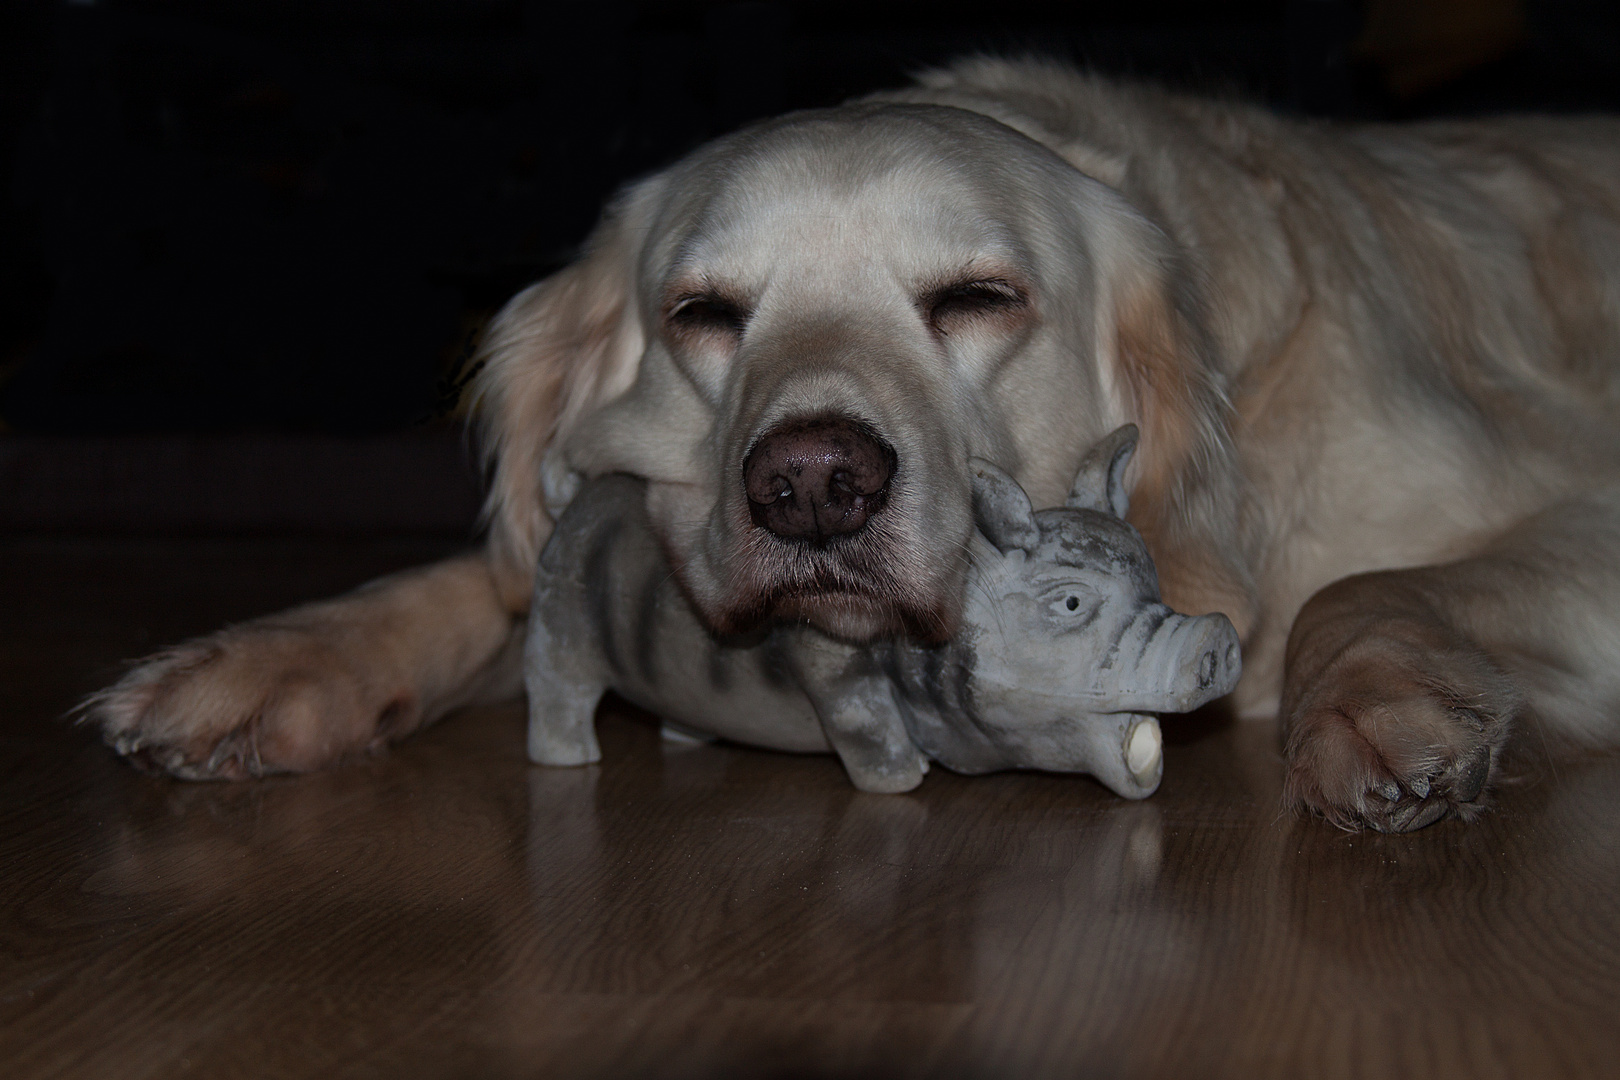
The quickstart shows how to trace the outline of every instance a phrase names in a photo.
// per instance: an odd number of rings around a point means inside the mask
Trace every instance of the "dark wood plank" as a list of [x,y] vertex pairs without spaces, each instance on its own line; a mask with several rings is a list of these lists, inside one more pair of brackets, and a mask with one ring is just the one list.
[[137,775],[58,715],[127,657],[162,641],[337,588],[446,550],[441,541],[28,541],[0,544],[0,1057],[7,1077],[341,1076],[502,1077],[919,1076],[1485,1077],[1614,1075],[1620,1048],[1620,759],[1599,756],[1555,767],[1530,762],[1478,825],[1443,824],[1409,837],[1353,836],[1278,814],[1279,762],[1272,730],[1207,715],[1169,722],[1166,783],[1151,801],[1128,804],[1085,778],[932,774],[913,796],[867,796],[851,790],[833,759],[662,743],[649,717],[621,705],[603,708],[604,764],[571,771],[527,766],[518,706],[455,716],[386,757],[330,774],[239,785],[189,785]]

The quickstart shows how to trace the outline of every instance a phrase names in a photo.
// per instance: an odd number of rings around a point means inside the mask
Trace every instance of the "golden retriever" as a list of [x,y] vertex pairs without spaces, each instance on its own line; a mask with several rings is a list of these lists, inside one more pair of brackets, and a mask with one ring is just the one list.
[[1240,713],[1282,718],[1289,799],[1343,826],[1403,830],[1481,809],[1511,724],[1523,717],[1586,743],[1613,737],[1620,685],[1620,123],[1540,118],[1395,127],[1330,127],[1027,62],[976,60],[924,76],[916,87],[830,110],[794,114],[718,141],[623,193],[576,264],[514,297],[487,331],[478,391],[493,472],[487,549],[182,645],[145,662],[87,706],[118,750],[186,778],[314,769],[404,735],[461,704],[518,694],[517,665],[536,552],[581,477],[622,469],[649,478],[649,510],[687,595],[716,629],[801,618],[847,638],[949,635],[960,608],[972,454],[1007,467],[1040,505],[1057,504],[1086,447],[1127,420],[1143,429],[1129,503],[1177,610],[1226,612],[1246,641]]

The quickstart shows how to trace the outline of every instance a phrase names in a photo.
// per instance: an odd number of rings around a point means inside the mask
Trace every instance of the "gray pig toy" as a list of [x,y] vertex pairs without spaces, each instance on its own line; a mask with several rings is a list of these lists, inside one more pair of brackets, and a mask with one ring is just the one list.
[[962,622],[954,640],[935,647],[902,640],[850,646],[802,625],[777,626],[749,643],[717,640],[699,621],[673,579],[645,513],[645,483],[619,474],[585,484],[561,518],[539,562],[525,655],[530,759],[544,765],[580,765],[600,760],[593,713],[608,689],[690,731],[780,751],[837,752],[856,788],[876,792],[905,792],[919,785],[930,760],[963,774],[1018,768],[1089,773],[1122,797],[1143,798],[1156,790],[1162,775],[1162,739],[1155,713],[1188,711],[1233,690],[1241,670],[1237,635],[1225,615],[1184,616],[1160,602],[1156,572],[1139,534],[1122,519],[1128,505],[1121,480],[1138,435],[1129,424],[1104,440],[1085,458],[1065,506],[1036,512],[1017,481],[987,462],[974,460],[975,535]]

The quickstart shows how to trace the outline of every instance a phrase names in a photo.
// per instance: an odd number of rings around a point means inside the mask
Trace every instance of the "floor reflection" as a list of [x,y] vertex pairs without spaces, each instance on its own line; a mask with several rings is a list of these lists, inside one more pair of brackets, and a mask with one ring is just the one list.
[[[1047,910],[1072,905],[1125,912],[1133,922],[1145,917],[1163,854],[1162,814],[1153,802],[1126,803],[1081,778],[1030,777],[1027,783],[1058,798],[965,804],[960,797],[988,781],[943,777],[906,796],[868,796],[847,786],[831,758],[801,759],[718,746],[664,750],[646,733],[618,734],[599,766],[568,770],[533,768],[528,772],[529,826],[527,876],[536,927],[566,924],[570,933],[545,943],[529,976],[537,989],[584,981],[596,992],[860,996],[936,1001],[973,1000]],[[646,944],[608,968],[593,967],[588,958],[629,939]],[[620,776],[656,781],[656,790],[627,791]],[[775,766],[774,783],[757,783],[759,770]]]
[[[1509,1002],[1552,1031],[1549,1001],[1584,1014],[1611,1001],[1620,950],[1620,759],[1598,758],[1504,790],[1481,825],[1444,824],[1410,837],[1351,835],[1279,813],[1270,731],[1228,725],[1168,744],[1165,787],[1145,802],[1119,800],[1089,778],[1020,773],[966,779],[937,771],[908,796],[857,793],[832,757],[771,754],[718,744],[670,748],[646,717],[623,709],[602,715],[603,762],[577,770],[533,767],[523,759],[520,708],[465,716],[383,758],[321,775],[244,784],[189,784],[143,777],[88,744],[75,765],[88,779],[54,825],[66,842],[12,918],[51,938],[50,961],[14,960],[14,972],[41,983],[67,964],[78,980],[43,1014],[44,1048],[87,1045],[97,1027],[134,1014],[212,1072],[252,1071],[276,1046],[253,1035],[266,1007],[290,1030],[333,1031],[334,1015],[353,1016],[370,1055],[404,1076],[439,1056],[474,1075],[709,1076],[719,1063],[752,1075],[801,1058],[848,1063],[847,1075],[982,1075],[1177,1072],[1191,1044],[1227,1047],[1212,1072],[1264,1071],[1276,1015],[1291,1015],[1289,1067],[1300,1075],[1334,1070],[1321,1046],[1356,1038],[1344,1016],[1373,1024],[1388,1001],[1427,1025],[1457,1025],[1458,1010],[1503,1024]],[[299,1049],[300,1060],[341,1060],[341,1042]],[[422,1016],[438,1037],[396,1029],[389,1016]],[[119,1075],[111,1057],[84,1074]],[[210,1017],[200,1034],[185,1009]]]

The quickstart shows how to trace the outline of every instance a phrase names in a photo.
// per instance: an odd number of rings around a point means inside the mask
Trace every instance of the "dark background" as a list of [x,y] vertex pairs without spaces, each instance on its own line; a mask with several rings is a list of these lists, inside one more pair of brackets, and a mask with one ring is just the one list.
[[1592,0],[1308,0],[1234,4],[1169,2],[821,3],[536,3],[517,0],[164,0],[76,3],[6,0],[0,12],[0,430],[11,438],[265,432],[354,438],[441,424],[454,401],[453,375],[482,322],[512,292],[567,260],[616,186],[749,119],[904,83],[908,72],[973,51],[1033,52],[1187,88],[1249,97],[1304,116],[1378,120],[1517,109],[1620,109],[1620,5]]

